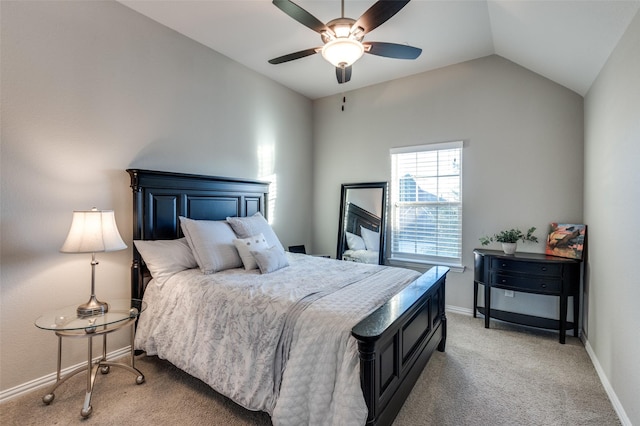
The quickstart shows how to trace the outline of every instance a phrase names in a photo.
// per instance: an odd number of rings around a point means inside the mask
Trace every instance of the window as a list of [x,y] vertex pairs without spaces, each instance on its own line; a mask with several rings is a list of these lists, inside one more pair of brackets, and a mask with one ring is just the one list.
[[461,265],[462,203],[462,178],[461,173],[462,151],[462,141],[391,149],[392,176],[391,191],[391,244],[390,251],[391,259],[450,265]]

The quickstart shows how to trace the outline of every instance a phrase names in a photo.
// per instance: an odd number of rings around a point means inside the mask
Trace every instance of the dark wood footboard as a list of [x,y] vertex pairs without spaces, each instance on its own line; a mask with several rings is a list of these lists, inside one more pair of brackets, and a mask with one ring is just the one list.
[[392,423],[435,349],[444,352],[446,341],[445,289],[445,279],[449,269],[445,267],[434,267],[428,271],[353,328],[351,333],[358,341],[360,355],[361,381],[364,395],[369,411],[367,425],[388,425]]

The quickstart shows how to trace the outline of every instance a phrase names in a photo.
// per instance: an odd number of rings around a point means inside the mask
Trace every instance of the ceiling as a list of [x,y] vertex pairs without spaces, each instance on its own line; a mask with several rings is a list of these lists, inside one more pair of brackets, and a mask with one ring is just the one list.
[[[311,99],[332,95],[493,54],[499,55],[548,78],[582,95],[586,94],[614,48],[640,7],[639,0],[413,0],[391,19],[365,36],[365,41],[383,41],[409,45],[422,48],[422,55],[416,60],[390,59],[366,54],[354,64],[351,81],[341,85],[337,83],[334,68],[318,54],[279,65],[270,65],[267,60],[286,54],[323,45],[319,34],[295,21],[267,0],[119,0],[123,4],[180,33]],[[296,0],[297,4],[324,23],[341,16],[340,0]],[[345,16],[356,19],[376,1],[345,0]]]

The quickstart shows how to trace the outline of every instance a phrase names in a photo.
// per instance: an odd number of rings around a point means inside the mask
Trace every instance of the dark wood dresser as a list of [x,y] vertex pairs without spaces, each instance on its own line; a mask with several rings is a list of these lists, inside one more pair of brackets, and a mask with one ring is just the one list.
[[[474,254],[474,318],[479,311],[485,318],[485,328],[489,328],[491,318],[541,328],[559,330],[559,342],[564,344],[567,329],[574,329],[574,336],[578,337],[579,309],[580,260],[563,258],[534,253],[516,253],[512,255],[506,255],[502,251],[475,249]],[[508,290],[553,296],[559,297],[560,305],[558,320],[498,310],[491,309],[491,288],[498,288]],[[567,316],[568,300],[569,296],[573,297],[573,322],[567,322]],[[484,285],[484,293],[485,307],[478,307],[478,285]]]

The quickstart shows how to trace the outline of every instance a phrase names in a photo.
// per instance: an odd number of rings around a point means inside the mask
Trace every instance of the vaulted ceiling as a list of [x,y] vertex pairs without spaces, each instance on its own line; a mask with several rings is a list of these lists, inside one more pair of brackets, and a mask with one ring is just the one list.
[[[278,65],[268,64],[269,59],[309,48],[323,46],[319,34],[295,21],[267,0],[119,0],[122,4],[312,99],[343,92],[493,54],[497,54],[562,85],[584,96],[640,7],[640,0],[413,0],[392,18],[365,36],[365,41],[383,41],[420,47],[423,51],[417,60],[390,59],[366,54],[354,64],[351,82],[337,84],[334,68],[318,54]],[[341,15],[340,0],[296,0],[297,4],[325,23]],[[376,0],[345,0],[345,16],[358,19]]]

